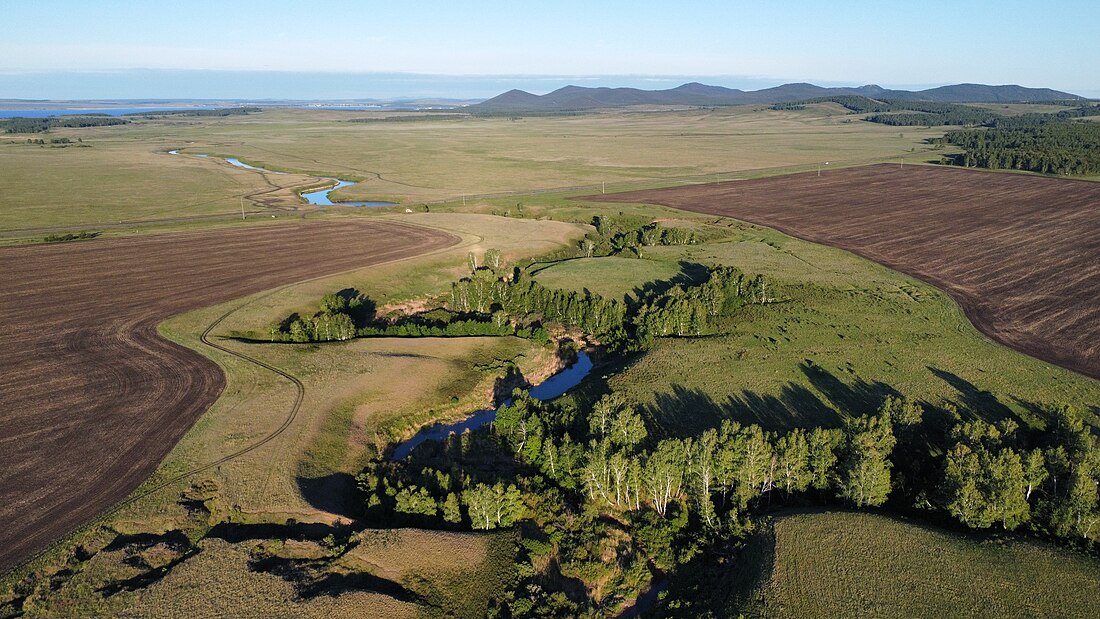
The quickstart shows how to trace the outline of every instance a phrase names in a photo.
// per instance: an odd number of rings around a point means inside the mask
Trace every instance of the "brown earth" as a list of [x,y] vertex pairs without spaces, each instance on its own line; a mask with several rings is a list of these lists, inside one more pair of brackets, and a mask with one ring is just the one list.
[[686,210],[730,217],[771,228],[810,241],[840,247],[943,288],[956,300],[979,330],[994,339],[1023,352],[1095,378],[1100,378],[1100,183],[929,166],[881,165],[761,179],[592,196],[579,199],[608,202],[655,203]]
[[157,325],[170,316],[305,279],[412,256],[458,243],[458,238],[444,232],[392,222],[364,221],[332,221],[235,228],[204,233],[172,234],[0,249],[0,305],[3,309],[4,331],[0,362],[0,572],[20,562],[124,498],[146,478],[225,387],[223,372],[210,359],[157,336]]

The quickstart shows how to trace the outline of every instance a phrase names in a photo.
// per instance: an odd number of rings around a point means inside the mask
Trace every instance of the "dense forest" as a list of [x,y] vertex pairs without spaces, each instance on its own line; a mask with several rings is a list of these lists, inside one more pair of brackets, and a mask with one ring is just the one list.
[[81,115],[79,116],[59,116],[44,118],[28,118],[18,117],[0,120],[0,129],[9,134],[20,133],[43,133],[52,128],[75,128],[119,125],[130,124],[129,120],[122,118],[103,115]]
[[945,143],[961,147],[965,152],[947,158],[948,162],[956,165],[997,169],[1014,169],[1056,174],[1100,174],[1100,122],[1040,122],[1029,126],[1022,123],[1007,123],[1004,128],[999,126],[983,129],[967,129],[948,132],[941,140]]

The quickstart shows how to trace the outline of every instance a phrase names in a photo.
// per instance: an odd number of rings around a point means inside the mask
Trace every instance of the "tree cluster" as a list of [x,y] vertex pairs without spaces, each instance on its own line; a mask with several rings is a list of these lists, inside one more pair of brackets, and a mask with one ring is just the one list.
[[357,321],[364,322],[373,314],[374,303],[350,290],[325,295],[320,301],[318,310],[311,317],[302,317],[297,314],[293,314],[282,321],[272,325],[269,330],[271,341],[293,342],[340,341],[351,339],[357,335]]
[[629,252],[640,256],[640,247],[663,245],[684,245],[695,244],[699,242],[698,236],[694,231],[679,227],[664,227],[658,222],[650,222],[639,225],[629,223],[626,218],[617,218],[602,215],[593,217],[592,224],[596,229],[596,235],[588,235],[577,244],[582,257],[617,255]]
[[1026,437],[1011,419],[993,424],[978,420],[958,423],[952,429],[949,437],[951,445],[944,459],[941,490],[945,509],[960,522],[972,528],[983,529],[998,525],[1008,531],[1027,523],[1036,531],[1066,538],[1079,537],[1087,540],[1100,531],[1100,442],[1078,413],[1065,406],[1050,411],[1050,429],[1030,438],[1034,446],[1029,449],[1025,444]]

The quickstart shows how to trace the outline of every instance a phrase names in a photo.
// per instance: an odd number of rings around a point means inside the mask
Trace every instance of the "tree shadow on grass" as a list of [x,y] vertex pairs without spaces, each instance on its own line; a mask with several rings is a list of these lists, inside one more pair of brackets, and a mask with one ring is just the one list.
[[403,602],[412,603],[420,603],[424,601],[422,597],[394,581],[364,572],[353,572],[349,573],[328,573],[315,581],[304,583],[299,583],[299,594],[305,599],[310,599],[322,596],[335,597],[351,591],[361,591],[379,593]]
[[635,305],[643,299],[662,295],[678,285],[689,286],[698,284],[706,281],[709,270],[707,266],[703,264],[680,260],[678,264],[680,271],[670,279],[650,281],[635,287],[627,296],[628,304]]
[[[994,422],[1017,417],[1012,410],[1002,403],[991,392],[978,389],[974,384],[948,371],[929,366],[926,368],[935,376],[945,382],[959,393],[960,398],[959,405],[979,418],[989,422]],[[1024,406],[1030,411],[1034,404],[1029,402],[1029,406]]]
[[320,510],[349,518],[358,518],[364,515],[354,476],[348,473],[339,472],[316,478],[299,477],[296,479],[299,491],[305,500],[313,507]]
[[643,415],[653,420],[668,434],[674,436],[692,436],[719,425],[726,419],[745,425],[756,424],[769,431],[782,431],[797,427],[839,427],[843,419],[837,411],[829,407],[805,386],[795,383],[788,383],[780,389],[779,395],[761,394],[748,389],[721,402],[701,390],[673,384],[671,393],[656,395],[655,404],[641,408]]
[[858,377],[851,383],[846,383],[823,367],[807,359],[800,364],[800,369],[814,387],[826,397],[837,410],[844,411],[852,415],[873,414],[888,396],[900,397],[900,393],[890,385],[877,381],[870,382]]

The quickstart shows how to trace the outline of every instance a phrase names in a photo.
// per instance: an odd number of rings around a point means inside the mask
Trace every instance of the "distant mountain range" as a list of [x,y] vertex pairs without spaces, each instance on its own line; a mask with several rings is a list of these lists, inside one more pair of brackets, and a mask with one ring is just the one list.
[[807,83],[795,83],[754,91],[746,91],[692,82],[667,90],[645,90],[633,88],[594,88],[567,86],[541,96],[521,90],[512,90],[477,104],[468,106],[466,110],[474,113],[563,112],[642,105],[723,106],[746,104],[771,104],[842,95],[861,95],[869,98],[953,103],[992,102],[996,103],[1083,100],[1081,96],[1044,88],[1030,88],[1014,85],[957,84],[919,91],[891,90],[875,85],[839,88],[826,88]]

